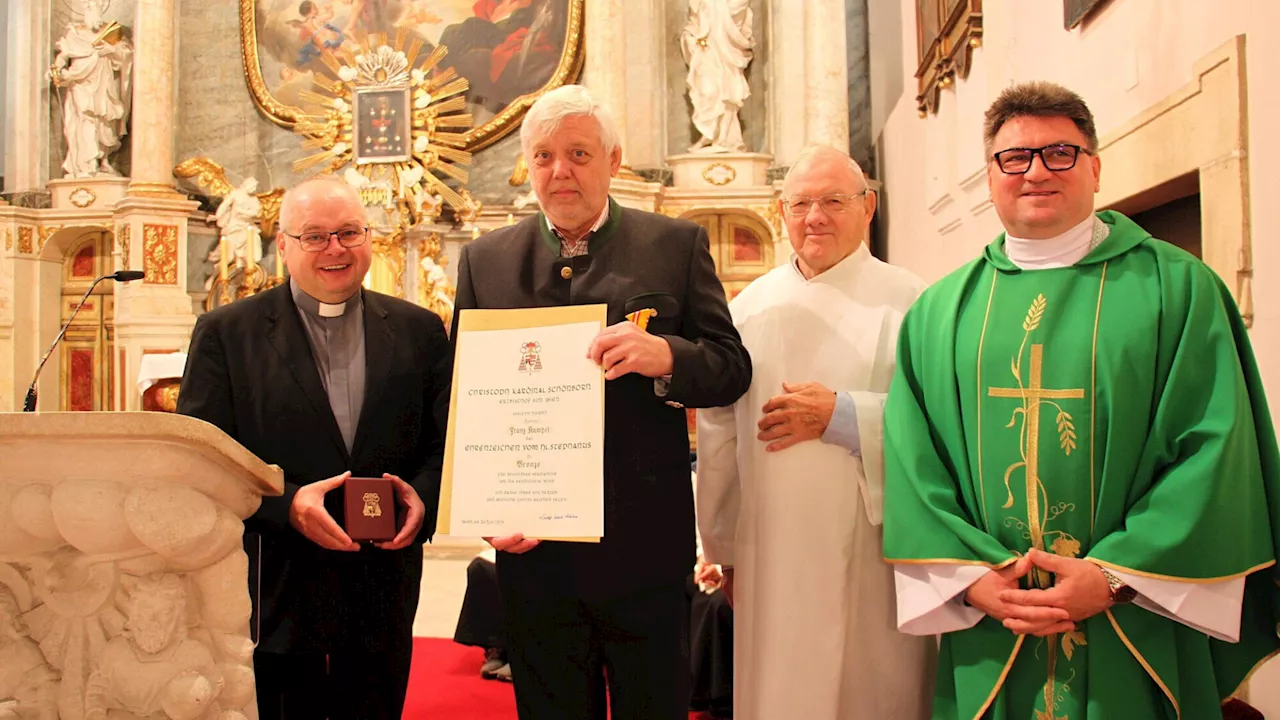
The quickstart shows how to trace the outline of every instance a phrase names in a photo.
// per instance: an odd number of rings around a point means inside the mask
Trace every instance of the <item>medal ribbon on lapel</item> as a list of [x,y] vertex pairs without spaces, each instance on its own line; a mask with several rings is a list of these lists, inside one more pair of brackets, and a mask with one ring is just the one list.
[[658,315],[657,310],[652,308],[646,308],[632,312],[626,315],[626,319],[631,322],[636,324],[641,330],[647,330],[647,326],[650,319]]

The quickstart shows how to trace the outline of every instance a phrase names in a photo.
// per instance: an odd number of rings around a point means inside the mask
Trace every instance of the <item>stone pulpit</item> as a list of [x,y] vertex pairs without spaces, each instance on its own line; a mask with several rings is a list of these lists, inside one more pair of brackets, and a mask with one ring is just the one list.
[[74,413],[0,414],[0,720],[110,720],[158,719],[187,720],[256,718],[247,559],[242,547],[243,522],[260,506],[261,496],[282,493],[282,471],[261,461],[214,426],[193,418],[165,413]]

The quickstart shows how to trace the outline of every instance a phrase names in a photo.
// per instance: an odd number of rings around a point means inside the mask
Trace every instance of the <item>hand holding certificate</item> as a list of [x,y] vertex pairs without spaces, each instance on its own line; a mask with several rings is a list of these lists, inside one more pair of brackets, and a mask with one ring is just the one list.
[[606,305],[507,310],[467,310],[460,313],[454,369],[453,391],[443,472],[438,531],[455,536],[508,536],[519,533],[529,538],[596,540],[603,535],[603,496],[604,378],[601,369],[583,352],[605,325]]

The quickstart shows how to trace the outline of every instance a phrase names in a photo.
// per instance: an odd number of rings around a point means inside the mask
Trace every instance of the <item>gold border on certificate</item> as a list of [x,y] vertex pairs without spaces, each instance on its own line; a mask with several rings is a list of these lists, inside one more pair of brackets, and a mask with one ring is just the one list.
[[[482,309],[469,309],[461,311],[455,331],[460,337],[461,333],[473,331],[506,330],[597,322],[603,331],[607,322],[607,304],[498,310]],[[459,370],[455,355],[445,452],[443,463],[437,520],[437,533],[450,534],[450,521],[453,483],[453,474]],[[572,542],[600,542],[600,537],[546,537],[536,539]],[[604,404],[604,386],[602,381],[600,397],[602,411]]]

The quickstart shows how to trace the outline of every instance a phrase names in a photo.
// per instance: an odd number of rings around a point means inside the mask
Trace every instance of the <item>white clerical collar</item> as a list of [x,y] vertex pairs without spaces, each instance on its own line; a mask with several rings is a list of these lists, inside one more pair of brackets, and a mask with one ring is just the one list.
[[[607,200],[601,213],[587,233],[582,236],[584,239],[587,235],[596,232],[608,221],[610,206]],[[544,213],[547,226],[551,232],[562,240],[567,240],[566,236],[553,224],[549,216]],[[574,242],[581,242],[581,238]]]
[[1099,220],[1091,213],[1085,220],[1054,238],[1034,240],[1018,238],[1010,234],[1006,235],[1004,250],[1009,260],[1023,270],[1053,269],[1072,266],[1087,255],[1096,246],[1095,237],[1095,225]]
[[291,292],[296,305],[306,313],[323,318],[330,318],[343,316],[347,311],[348,306],[359,306],[359,301],[353,302],[359,295],[359,291],[351,298],[341,303],[325,303],[309,295],[299,287],[295,279],[291,277],[290,283]]
[[793,270],[802,281],[809,282],[827,281],[859,267],[870,256],[868,244],[864,241],[850,254],[825,271],[819,273],[812,278],[806,278],[799,265],[798,255],[793,252],[790,259],[790,264]]

